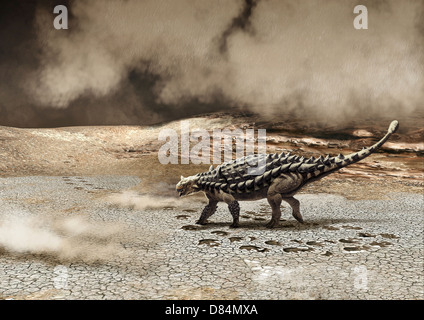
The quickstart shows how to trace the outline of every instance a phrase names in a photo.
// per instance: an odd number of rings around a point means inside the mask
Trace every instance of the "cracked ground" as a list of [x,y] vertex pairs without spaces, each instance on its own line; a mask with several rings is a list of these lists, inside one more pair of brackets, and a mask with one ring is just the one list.
[[[140,179],[133,176],[67,176],[63,177],[17,177],[0,179],[2,219],[12,216],[26,222],[29,232],[46,231],[52,237],[60,235],[62,240],[55,246],[49,246],[55,238],[46,240],[46,247],[14,248],[4,249],[0,256],[0,297],[4,299],[423,299],[423,196],[418,194],[394,192],[379,200],[349,200],[340,195],[320,194],[298,194],[306,224],[301,225],[294,220],[288,208],[283,208],[282,220],[279,228],[267,229],[263,226],[270,217],[270,209],[265,201],[241,202],[241,227],[236,229],[229,229],[231,217],[225,205],[221,204],[206,226],[194,225],[204,204],[200,201],[166,204],[159,208],[140,208],[130,202],[116,204],[111,197],[140,184]],[[79,232],[71,232],[64,227],[76,217],[81,218]],[[44,223],[38,224],[30,223],[35,219]]]

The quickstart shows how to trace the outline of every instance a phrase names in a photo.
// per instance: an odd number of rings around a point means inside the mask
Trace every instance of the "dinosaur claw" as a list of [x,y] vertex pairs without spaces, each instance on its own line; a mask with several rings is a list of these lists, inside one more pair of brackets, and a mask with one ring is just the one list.
[[300,215],[293,215],[294,217],[299,223],[304,224],[305,223],[303,219]]

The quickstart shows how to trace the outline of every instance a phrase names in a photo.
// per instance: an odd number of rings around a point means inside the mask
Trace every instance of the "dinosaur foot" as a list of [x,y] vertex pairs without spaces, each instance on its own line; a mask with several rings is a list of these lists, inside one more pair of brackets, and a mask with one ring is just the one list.
[[294,216],[294,217],[299,223],[304,224],[305,223],[302,217],[300,216],[301,217],[297,216]]
[[273,228],[277,226],[278,226],[278,222],[272,219],[264,226],[267,228]]

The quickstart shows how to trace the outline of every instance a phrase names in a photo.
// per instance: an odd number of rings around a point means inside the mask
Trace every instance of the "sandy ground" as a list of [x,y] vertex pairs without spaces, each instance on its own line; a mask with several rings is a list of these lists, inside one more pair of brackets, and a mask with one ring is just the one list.
[[[157,151],[161,144],[156,138],[162,128],[179,129],[179,121],[152,127],[82,127],[47,129],[23,129],[0,127],[0,298],[9,299],[365,299],[423,299],[423,159],[422,130],[412,127],[395,135],[381,152],[307,187],[298,195],[306,225],[300,225],[291,217],[289,209],[284,207],[281,227],[271,230],[262,227],[271,214],[266,201],[242,202],[241,228],[229,230],[230,216],[223,204],[207,226],[194,226],[204,203],[203,197],[176,199],[173,188],[181,175],[193,174],[207,169],[210,165],[161,165],[157,159]],[[387,128],[368,124],[330,134],[311,128],[309,136],[300,129],[277,123],[267,132],[268,152],[291,151],[305,156],[347,153],[373,143]],[[253,123],[251,116],[210,115],[189,120],[192,128],[269,128],[269,124]]]

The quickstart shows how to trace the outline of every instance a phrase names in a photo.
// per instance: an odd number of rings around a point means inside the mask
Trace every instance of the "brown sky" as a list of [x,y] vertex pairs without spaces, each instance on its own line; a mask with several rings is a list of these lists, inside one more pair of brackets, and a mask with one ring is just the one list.
[[[0,12],[0,125],[25,127],[79,125],[124,124],[149,124],[201,113],[238,108],[257,112],[274,118],[287,119],[292,113],[304,117],[306,122],[344,122],[352,118],[375,117],[389,118],[412,113],[424,104],[424,26],[424,3],[419,0],[369,0],[359,2],[368,7],[369,30],[353,29],[353,8],[358,2],[353,0],[305,1],[260,0],[208,1],[204,0],[148,1],[83,0],[67,1],[43,1],[16,1],[2,2]],[[68,30],[54,30],[53,24],[55,4],[66,4],[70,13]]]

